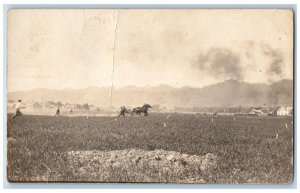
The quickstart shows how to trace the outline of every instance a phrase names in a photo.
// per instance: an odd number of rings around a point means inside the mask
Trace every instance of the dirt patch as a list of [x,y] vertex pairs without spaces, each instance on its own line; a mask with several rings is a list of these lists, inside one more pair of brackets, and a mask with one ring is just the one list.
[[157,150],[149,151],[138,149],[124,149],[126,150],[103,151],[72,151],[67,153],[68,160],[70,168],[74,176],[77,176],[81,180],[88,179],[88,181],[119,182],[167,182],[190,183],[205,183],[205,180],[201,174],[213,169],[216,168],[218,159],[215,155],[209,153],[203,156],[183,154],[173,151]]

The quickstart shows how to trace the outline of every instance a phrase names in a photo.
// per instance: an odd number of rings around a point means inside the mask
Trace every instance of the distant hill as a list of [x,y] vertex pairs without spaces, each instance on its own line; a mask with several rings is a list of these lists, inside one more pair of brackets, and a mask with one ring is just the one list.
[[[153,87],[144,87],[128,86],[121,88],[113,89],[112,105],[117,107],[121,105],[132,106],[137,106],[146,103],[155,105],[155,104],[171,108],[176,107],[220,107],[224,106],[228,107],[239,106],[250,106],[271,105],[274,103],[276,105],[293,105],[293,81],[285,79],[272,84],[258,83],[247,83],[230,79],[223,82],[200,88],[186,87],[176,88],[166,85],[161,85]],[[62,90],[42,89],[35,89],[28,91],[23,91],[9,92],[7,95],[8,99],[13,100],[22,99],[25,101],[57,101],[82,104],[87,103],[103,107],[108,107],[110,94],[110,87],[90,87],[83,89],[66,89]]]

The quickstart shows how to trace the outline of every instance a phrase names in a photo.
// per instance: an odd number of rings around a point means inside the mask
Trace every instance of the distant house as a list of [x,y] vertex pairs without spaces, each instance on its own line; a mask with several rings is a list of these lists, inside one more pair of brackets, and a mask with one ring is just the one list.
[[63,106],[65,109],[69,109],[74,108],[74,105],[66,104]]
[[268,116],[272,115],[276,116],[278,111],[281,108],[278,106],[271,107],[269,106],[264,106],[266,105],[263,106],[254,108],[250,108],[250,110],[248,114],[249,115],[259,115],[261,116],[270,115]]
[[293,111],[293,107],[280,107],[277,111],[277,115],[280,116],[285,116],[292,115]]
[[262,115],[266,115],[268,114],[264,112],[260,109],[255,109],[255,108],[251,110],[248,114],[249,115],[261,116]]
[[247,114],[250,115],[265,116],[270,114],[270,111],[268,107],[266,106],[262,106],[260,107],[254,108]]
[[100,111],[100,107],[91,106],[93,107],[91,107],[90,105],[90,110],[99,111]]

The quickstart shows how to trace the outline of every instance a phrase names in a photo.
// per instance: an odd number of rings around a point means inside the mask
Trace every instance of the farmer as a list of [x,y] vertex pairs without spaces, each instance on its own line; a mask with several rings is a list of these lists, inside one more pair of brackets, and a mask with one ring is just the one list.
[[122,114],[124,118],[125,117],[126,107],[125,106],[121,106],[121,108],[119,116],[122,116]]
[[17,116],[21,116],[22,114],[20,110],[21,108],[25,108],[25,106],[23,106],[22,101],[23,100],[18,100],[18,101],[14,106],[14,107],[16,110],[15,114],[12,118],[13,121]]
[[56,112],[55,117],[58,117],[60,113],[60,109],[58,108]]

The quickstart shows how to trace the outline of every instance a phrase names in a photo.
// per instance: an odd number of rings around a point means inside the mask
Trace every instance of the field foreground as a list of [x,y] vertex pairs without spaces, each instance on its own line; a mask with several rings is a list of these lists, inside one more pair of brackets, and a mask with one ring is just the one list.
[[8,180],[12,182],[100,182],[161,182],[166,183],[170,182],[181,183],[291,183],[293,174],[293,133],[291,117],[259,117],[237,116],[220,116],[177,114],[151,114],[147,117],[62,117],[40,116],[26,115],[18,117],[12,124],[9,113],[7,127],[7,142],[8,148],[7,157],[8,161],[7,170]]
[[217,163],[217,157],[211,154],[207,154],[203,156],[190,155],[186,154],[181,154],[177,152],[160,150],[149,151],[132,149],[126,150],[104,151],[84,151],[68,152],[69,167],[73,169],[73,174],[82,179],[90,179],[90,181],[108,181],[112,180],[112,176],[122,176],[122,179],[117,180],[121,182],[176,182],[195,183],[197,182],[202,183],[205,181],[198,175],[194,175],[199,171],[206,171],[215,168]]

